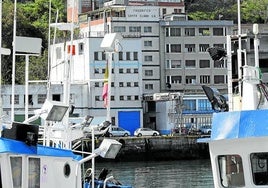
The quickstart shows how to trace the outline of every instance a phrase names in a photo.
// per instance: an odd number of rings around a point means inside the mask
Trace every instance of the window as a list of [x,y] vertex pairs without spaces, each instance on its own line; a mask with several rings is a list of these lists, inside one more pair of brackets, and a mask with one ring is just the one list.
[[[33,95],[28,95],[28,105],[33,105]],[[24,97],[24,105],[25,103],[26,98],[25,100],[25,94]]]
[[201,75],[200,78],[200,84],[209,84],[210,82],[210,76],[208,75]]
[[28,187],[31,188],[39,188],[40,186],[40,159],[38,158],[29,158],[28,161],[29,165],[28,172]]
[[144,33],[152,33],[152,27],[150,26],[145,26],[144,29]]
[[94,60],[99,60],[98,53],[99,52],[94,52]]
[[180,9],[174,8],[174,13],[176,13],[177,14],[182,12],[182,10]]
[[167,12],[166,8],[163,8],[162,11],[162,15],[165,15]]
[[12,173],[13,187],[21,187],[22,185],[22,157],[10,157],[11,171]]
[[152,56],[151,55],[147,55],[145,56],[144,57],[144,61],[148,62],[152,62]]
[[82,55],[84,52],[84,42],[83,44],[82,42],[78,44],[78,51],[79,55]]
[[37,103],[38,101],[38,104],[43,104],[45,102],[46,98],[46,94],[38,94],[37,98],[38,97],[37,101],[38,99]]
[[253,153],[251,154],[250,155],[251,168],[252,170],[253,181],[255,185],[268,185],[268,175],[267,177],[268,171],[268,153]]
[[124,83],[123,82],[119,82],[119,87],[124,87]]
[[195,60],[186,60],[185,63],[186,68],[195,68],[196,67],[196,63]]
[[134,100],[139,100],[139,96],[137,95],[135,95],[134,98]]
[[224,60],[220,60],[222,61],[214,62],[214,68],[225,68],[226,64],[225,65]]
[[94,86],[95,84],[95,87],[100,87],[99,82],[95,82]]
[[95,74],[99,74],[99,69],[97,68],[95,68],[94,71]]
[[217,47],[224,48],[224,44],[213,44],[214,47]]
[[131,82],[127,82],[127,87],[131,87]]
[[136,60],[137,62],[138,58],[138,52],[133,52],[133,60]]
[[123,60],[123,52],[120,51],[118,54],[119,54],[119,60]]
[[127,70],[126,68],[126,73],[131,73],[131,69],[129,67]]
[[124,69],[122,68],[120,68],[119,71],[120,74],[124,73]]
[[111,101],[115,101],[113,100],[115,99],[113,95],[111,97]]
[[238,155],[234,155],[236,154],[232,155],[229,155],[219,156],[218,159],[219,170],[221,182],[222,186],[227,187],[243,187],[245,186],[244,173],[242,161],[242,158]]
[[206,52],[207,48],[209,48],[209,44],[199,44],[199,51],[202,52]]
[[100,101],[100,96],[95,96],[95,101]]
[[127,100],[130,100],[128,101],[132,100],[132,97],[131,96],[127,96]]
[[139,86],[138,82],[134,82],[134,87],[139,87]]
[[[207,99],[199,99],[198,102],[198,110],[203,111],[208,111],[212,110],[212,107],[210,101]],[[207,124],[208,124],[208,122],[204,123]]]
[[214,83],[217,84],[224,84],[225,83],[224,80],[225,80],[224,77],[226,76],[222,75],[215,75],[214,78]]
[[153,70],[145,70],[145,76],[153,76]]
[[117,31],[119,33],[126,32],[126,27],[124,26],[114,26],[114,30],[115,34]]
[[169,53],[180,53],[181,51],[181,45],[179,44],[169,44],[171,45],[167,44],[166,47],[166,52]]
[[196,84],[196,76],[186,76],[186,84]]
[[[19,104],[19,95],[14,95],[14,104]],[[12,95],[10,95],[10,104],[12,104]]]
[[185,36],[195,36],[195,28],[185,28]]
[[134,73],[139,73],[138,69],[136,67],[134,70]]
[[130,53],[131,52],[126,52],[126,60],[131,60]]
[[148,90],[153,90],[153,84],[145,84],[145,89]]
[[195,44],[185,44],[185,52],[195,52]]
[[199,67],[202,68],[210,68],[210,60],[200,60],[199,63]]
[[170,36],[181,36],[181,29],[179,28],[170,28]]
[[119,96],[119,100],[122,101],[124,100],[124,96]]
[[139,26],[130,26],[129,28],[129,32],[141,32],[141,27]]
[[102,52],[102,60],[106,60],[106,53],[104,52]]
[[144,41],[144,46],[147,47],[151,47],[152,45],[152,41]]
[[213,28],[213,35],[216,36],[223,36],[223,28]]
[[170,63],[171,65],[171,69],[181,68],[181,60],[171,60]]
[[196,111],[196,100],[194,99],[190,99],[188,100],[183,100],[184,110],[187,111]]
[[166,32],[166,37],[170,36],[170,32],[169,34],[170,28],[166,28],[165,31],[166,31],[165,34]]
[[202,36],[209,36],[210,34],[209,28],[199,28],[199,35]]
[[60,94],[53,94],[52,96],[52,100],[55,101],[61,101],[61,97]]
[[180,76],[171,76],[171,83],[174,84],[180,84],[182,81],[182,77]]

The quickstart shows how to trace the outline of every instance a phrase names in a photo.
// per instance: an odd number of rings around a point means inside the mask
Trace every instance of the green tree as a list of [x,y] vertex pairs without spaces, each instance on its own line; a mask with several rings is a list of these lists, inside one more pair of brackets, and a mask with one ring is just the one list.
[[[36,0],[34,1],[28,1],[25,3],[17,3],[17,25],[16,34],[17,36],[36,37],[42,39],[42,51],[39,57],[30,57],[29,72],[30,72],[29,79],[32,80],[40,79],[43,80],[47,78],[47,66],[48,40],[49,18],[49,0]],[[8,48],[12,49],[13,33],[14,4],[11,0],[7,0],[3,2],[3,12],[2,27],[3,31],[2,40],[2,46]],[[52,21],[50,22],[55,22],[55,16],[58,9],[59,14],[58,18],[58,22],[62,22],[66,20],[66,2],[63,0],[51,0],[52,7],[51,12]],[[3,84],[11,84],[12,68],[12,55],[9,56],[3,56],[2,61],[2,78]],[[17,84],[24,84],[25,71],[25,57],[21,56],[16,56],[16,76],[15,76]]]
[[[219,15],[221,15],[221,19],[228,20],[233,20],[237,24],[237,0],[186,0],[187,8],[187,12],[190,19],[199,20],[216,20],[220,18]],[[268,0],[242,0],[241,3],[241,23],[266,23],[268,15],[267,16],[268,8]]]
[[267,14],[268,4],[268,0],[257,0],[259,1],[253,0],[246,0],[241,3],[241,19],[242,23],[266,23],[268,15]]

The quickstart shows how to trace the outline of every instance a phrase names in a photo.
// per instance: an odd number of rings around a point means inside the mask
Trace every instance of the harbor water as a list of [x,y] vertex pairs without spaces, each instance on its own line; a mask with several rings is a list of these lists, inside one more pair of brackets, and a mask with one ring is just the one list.
[[131,185],[135,188],[213,188],[213,181],[210,160],[206,159],[207,160],[186,160],[170,161],[136,162],[112,162],[96,163],[96,174],[97,176],[99,171],[105,167],[112,172],[107,176],[112,175],[123,184]]

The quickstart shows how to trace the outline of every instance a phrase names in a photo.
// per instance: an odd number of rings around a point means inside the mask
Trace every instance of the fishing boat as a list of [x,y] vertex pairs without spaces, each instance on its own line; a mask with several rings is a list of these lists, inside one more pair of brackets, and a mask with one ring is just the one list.
[[12,129],[4,129],[0,141],[0,187],[19,188],[19,187],[36,188],[42,187],[47,188],[55,187],[82,188],[102,187],[125,188],[132,188],[129,186],[123,186],[111,176],[107,177],[108,173],[104,173],[98,178],[93,180],[94,183],[90,183],[92,176],[85,176],[85,174],[82,170],[82,165],[86,162],[100,155],[101,157],[114,158],[116,154],[121,148],[121,144],[114,140],[108,139],[104,139],[99,148],[95,150],[92,154],[84,158],[79,155],[74,154],[71,150],[64,149],[53,147],[44,146],[37,143],[38,137],[38,130],[39,126],[15,122],[12,122]]
[[[123,185],[112,176],[106,168],[102,170],[99,177],[95,178],[95,164],[94,159],[99,156],[112,159],[115,158],[120,149],[122,144],[115,140],[104,138],[99,147],[95,148],[84,157],[72,151],[71,140],[69,133],[72,128],[68,123],[68,118],[70,107],[69,102],[70,88],[69,75],[67,75],[64,85],[65,87],[64,102],[54,101],[47,98],[41,109],[35,110],[33,117],[28,117],[28,111],[24,110],[27,114],[24,122],[14,122],[14,89],[12,92],[12,104],[11,121],[4,122],[2,116],[2,99],[0,94],[0,188],[51,188],[55,187],[76,188],[103,188],[107,187],[120,188],[130,188],[132,187]],[[16,36],[16,0],[14,3],[14,16],[13,61],[14,68],[16,52],[24,52],[28,55],[34,53],[37,55],[41,47],[41,40],[29,37],[20,37]],[[31,124],[36,118],[41,118],[44,124],[42,136],[42,144],[38,143],[40,126]],[[0,48],[2,45],[2,0],[0,3]],[[99,130],[99,127],[90,127],[92,143],[95,141],[95,128]],[[10,55],[10,50],[1,48],[0,55]],[[87,162],[92,163],[90,168],[86,169]],[[15,73],[13,70],[12,75],[14,81]],[[0,58],[0,74],[1,72],[1,56]],[[12,83],[12,90],[14,87],[14,82]],[[25,98],[26,104],[29,103]],[[0,80],[0,89],[1,87],[1,78]]]
[[[209,49],[210,54],[213,59],[217,61],[221,58],[227,58],[228,77],[228,100],[207,86],[202,87],[216,112],[213,114],[211,138],[208,140],[214,185],[215,188],[244,187],[250,188],[261,187],[268,187],[268,124],[268,89],[266,85],[262,83],[259,65],[258,48],[258,24],[253,24],[253,32],[255,35],[254,44],[255,54],[254,63],[250,64],[246,61],[242,61],[241,56],[241,39],[244,35],[241,32],[240,25],[238,28],[238,35],[227,36],[227,50],[226,54],[222,49]],[[238,86],[238,91],[235,92],[233,75],[232,74],[232,62],[231,58],[233,50],[232,43],[235,40],[238,45],[237,54]]]

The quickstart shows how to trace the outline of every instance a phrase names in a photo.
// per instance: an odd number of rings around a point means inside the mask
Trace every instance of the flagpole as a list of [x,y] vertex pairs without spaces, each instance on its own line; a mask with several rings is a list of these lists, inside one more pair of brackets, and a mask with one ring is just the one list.
[[112,103],[110,103],[111,97],[111,85],[112,69],[112,52],[108,52],[108,73],[109,71],[108,76],[108,86],[107,101],[107,109],[106,120],[110,122],[111,122],[111,108],[110,104]]

